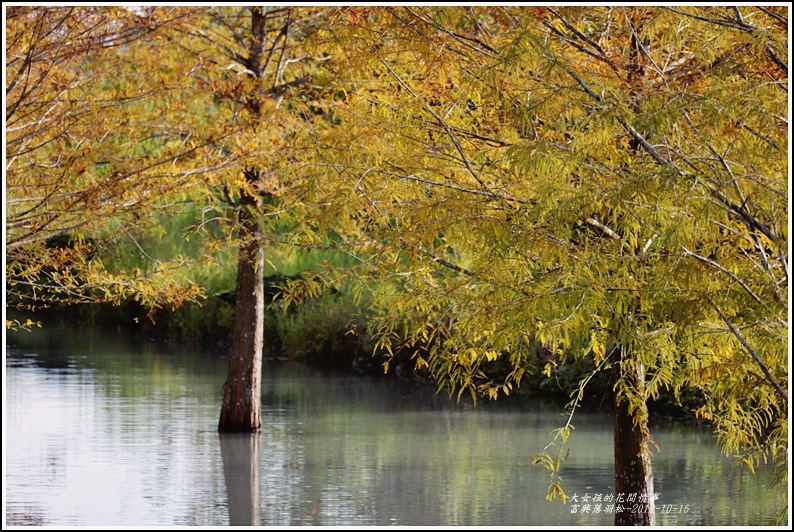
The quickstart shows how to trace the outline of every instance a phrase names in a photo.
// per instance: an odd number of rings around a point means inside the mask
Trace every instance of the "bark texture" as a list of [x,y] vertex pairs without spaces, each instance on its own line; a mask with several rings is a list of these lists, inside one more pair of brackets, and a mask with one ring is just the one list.
[[[615,353],[619,358],[615,376],[619,385],[615,391],[615,410],[614,449],[616,482],[615,486],[616,498],[622,496],[624,502],[615,502],[615,525],[630,526],[651,526],[656,524],[653,477],[649,445],[650,435],[645,387],[645,368],[641,362],[626,356],[625,346],[617,346]],[[641,100],[636,98],[640,83],[645,74],[645,65],[647,61],[649,41],[640,37],[645,20],[643,11],[639,10],[632,13],[631,23],[633,27],[632,48],[633,63],[628,70],[627,81],[632,97],[636,99],[635,112],[641,113]],[[629,146],[632,152],[641,153],[644,147],[636,135],[630,141]],[[622,505],[622,511],[618,511],[618,504]]]
[[261,231],[260,224],[251,209],[256,203],[253,197],[243,197],[238,214],[241,230],[244,234],[239,248],[238,271],[232,341],[227,378],[225,383],[221,414],[218,428],[219,432],[258,432],[261,427],[261,381],[264,321],[264,281],[263,277],[264,259],[262,244],[258,236]]

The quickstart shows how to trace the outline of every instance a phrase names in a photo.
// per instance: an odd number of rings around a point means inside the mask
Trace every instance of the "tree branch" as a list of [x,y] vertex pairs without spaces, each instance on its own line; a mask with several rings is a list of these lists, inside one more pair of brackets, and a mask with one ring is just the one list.
[[760,304],[763,304],[761,298],[757,295],[741,280],[734,274],[716,262],[709,259],[701,255],[691,251],[682,245],[681,246],[685,257],[690,256],[698,260],[715,268],[729,276],[733,280],[739,284],[754,300]]
[[433,261],[438,263],[445,267],[449,268],[460,273],[470,276],[474,276],[475,274],[469,270],[439,257],[428,251],[421,249],[421,252],[430,257]]
[[765,48],[769,56],[772,60],[784,73],[788,74],[788,65],[777,56],[771,43],[767,43]]
[[670,7],[665,7],[665,9],[672,11],[678,14],[693,18],[698,20],[745,31],[750,32],[755,31],[756,27],[752,25],[734,20],[719,19],[701,16],[691,13]]
[[628,254],[635,255],[634,251],[631,247],[620,235],[613,231],[613,230],[596,219],[592,217],[587,217],[586,223],[598,229],[607,235],[611,239],[621,244],[621,246]]
[[460,156],[463,163],[467,170],[483,189],[489,193],[493,193],[490,189],[482,180],[474,170],[465,154],[462,146],[445,120],[419,98],[416,94],[391,68],[382,58],[378,58],[401,87],[402,87],[413,97],[418,101],[427,112],[431,114],[438,124],[444,129],[451,140]]
[[738,329],[732,323],[719,307],[709,297],[709,301],[733,334],[739,341],[744,348],[748,351],[759,366],[769,382],[774,387],[778,394],[782,397],[786,404],[788,404],[788,398],[787,394],[778,381],[774,378],[769,369],[763,361],[760,356],[749,344]]
[[430,180],[412,175],[390,173],[382,170],[380,170],[388,175],[392,175],[401,179],[405,179],[419,182],[434,186],[456,190],[462,192],[479,195],[495,199],[499,199],[524,204],[529,203],[523,200],[488,191],[484,191],[476,190],[445,183]]
[[784,29],[788,29],[788,19],[782,16],[775,13],[768,8],[761,6],[757,6],[759,10],[760,10],[780,23]]
[[[773,241],[777,239],[776,232],[756,218],[747,208],[746,204],[738,205],[730,200],[716,188],[708,187],[711,194],[749,227],[759,231]],[[675,170],[680,176],[687,173],[672,161],[666,158],[657,150],[622,116],[617,115],[617,120],[654,160],[661,165]],[[589,95],[599,102],[603,102],[603,98],[592,90],[587,84],[566,65],[562,64],[563,69],[580,84]]]
[[[460,34],[444,27],[436,22],[421,15],[409,8],[405,9],[414,17],[442,32],[446,33],[465,46],[485,55],[489,57],[496,58],[497,50],[481,40],[476,38]],[[397,18],[402,21],[398,15],[393,15]],[[479,45],[481,48],[476,47],[472,43]],[[407,25],[411,25],[403,21]]]
[[561,64],[562,68],[584,89],[586,93],[599,102],[603,102],[603,97],[599,95],[590,88],[588,84],[575,73],[571,68],[564,64]]

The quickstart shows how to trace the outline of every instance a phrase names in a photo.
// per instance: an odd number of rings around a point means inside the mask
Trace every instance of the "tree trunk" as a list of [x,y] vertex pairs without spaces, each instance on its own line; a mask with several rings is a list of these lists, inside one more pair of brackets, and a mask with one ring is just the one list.
[[630,413],[628,397],[618,388],[615,392],[615,425],[614,430],[615,482],[615,525],[624,526],[652,526],[656,524],[653,476],[649,449],[650,439],[644,389],[645,371],[642,363],[624,357],[622,348],[617,348],[621,358],[616,370],[621,375],[626,386],[641,398],[641,402]]
[[[224,394],[219,427],[219,432],[258,432],[261,427],[261,375],[264,328],[264,281],[263,277],[264,257],[261,235],[262,224],[256,212],[265,196],[251,195],[243,190],[237,206],[240,241],[234,324],[228,374],[224,389]],[[251,79],[262,81],[268,64],[261,64],[267,42],[267,12],[265,7],[250,7],[251,17],[251,37],[247,59],[234,58],[244,65]],[[261,119],[262,104],[257,91],[251,91],[241,102],[253,121]],[[262,169],[253,166],[244,170],[244,176],[254,190],[260,191],[262,187]],[[282,31],[285,50],[289,24]],[[270,55],[275,52],[277,39],[271,43]]]
[[[256,199],[245,194],[240,202],[238,216],[241,229],[234,319],[232,337],[232,345],[218,431],[223,432],[258,432],[261,427],[261,377],[264,325],[264,281],[263,277],[264,257],[260,236],[261,224],[252,210],[256,205]],[[246,171],[249,180],[254,178],[255,172]]]
[[[615,411],[614,448],[616,481],[615,485],[616,499],[622,496],[623,502],[615,502],[615,525],[630,526],[651,526],[656,524],[653,478],[649,445],[650,435],[645,388],[645,369],[642,363],[626,356],[625,346],[618,345],[615,352],[619,357],[615,377],[623,380],[623,385],[615,389]],[[639,39],[640,29],[644,25],[642,9],[632,12],[632,23],[636,29],[632,38],[633,63],[628,72],[627,81],[633,98],[636,94],[635,86],[645,73],[643,64],[647,55],[644,51],[649,44],[647,40],[643,42]],[[629,145],[631,151],[636,153],[641,151],[638,139],[632,138]],[[640,113],[640,99],[634,106],[635,112]],[[630,408],[630,401],[628,395],[633,399],[634,408]],[[622,505],[622,511],[618,511],[618,504]]]

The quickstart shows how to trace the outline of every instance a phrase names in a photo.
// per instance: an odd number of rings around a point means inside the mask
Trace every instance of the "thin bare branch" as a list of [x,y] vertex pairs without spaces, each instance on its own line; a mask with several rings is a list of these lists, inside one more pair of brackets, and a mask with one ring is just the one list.
[[762,299],[745,283],[732,272],[725,268],[721,265],[714,261],[697,253],[691,251],[681,244],[681,248],[684,252],[684,257],[692,257],[715,268],[729,277],[738,284],[759,304],[763,304]]
[[788,397],[786,392],[778,381],[773,376],[761,357],[753,347],[749,344],[740,331],[729,319],[718,305],[709,299],[713,307],[730,330],[734,336],[738,339],[741,344],[750,354],[759,366],[766,377],[767,381],[771,384],[784,401],[788,404]]

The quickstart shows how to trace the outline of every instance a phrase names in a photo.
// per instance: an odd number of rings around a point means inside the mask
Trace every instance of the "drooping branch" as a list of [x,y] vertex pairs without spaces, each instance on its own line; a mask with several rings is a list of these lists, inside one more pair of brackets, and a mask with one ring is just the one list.
[[761,6],[757,6],[759,10],[760,10],[777,21],[784,29],[788,29],[788,19],[774,12],[770,9],[766,7]]
[[727,19],[721,19],[703,16],[681,10],[671,7],[666,7],[664,8],[678,14],[693,18],[701,21],[723,26],[744,31],[751,32],[757,29],[754,25],[741,21],[735,19],[731,20]]
[[475,273],[463,267],[453,263],[435,255],[427,250],[421,249],[422,253],[426,255],[439,264],[445,267],[466,275],[474,277]]
[[564,64],[561,64],[562,68],[584,89],[587,94],[599,102],[603,102],[603,97],[595,92],[585,81],[574,72],[571,68]]
[[[777,239],[775,231],[755,217],[748,209],[746,203],[737,204],[725,196],[720,190],[713,186],[709,186],[710,194],[733,214],[743,221],[748,227],[759,231],[773,241]],[[665,157],[655,148],[623,117],[618,115],[617,120],[639,144],[647,154],[651,156],[656,162],[665,167],[675,170],[678,175],[692,175],[685,171],[671,160]],[[603,98],[592,90],[583,79],[578,76],[569,66],[562,64],[563,68],[585,91],[589,95],[599,102],[603,102]]]
[[774,49],[770,43],[767,43],[765,48],[768,55],[777,66],[786,74],[788,74],[788,65],[776,54]]
[[463,147],[445,120],[439,115],[429,106],[420,99],[416,94],[393,70],[383,59],[379,58],[380,62],[384,65],[390,74],[400,86],[419,102],[426,111],[431,114],[436,121],[446,132],[458,152],[465,167],[472,176],[485,191],[492,193],[490,189],[475,171],[464,152]]
[[739,330],[713,301],[708,299],[721,318],[741,344],[750,354],[759,366],[769,382],[775,389],[787,405],[788,403],[788,397],[786,392],[772,374],[769,369],[755,349],[748,343]]
[[[407,8],[408,13],[422,22],[431,26],[437,30],[447,34],[463,45],[477,52],[492,58],[497,58],[497,51],[491,46],[479,39],[473,37],[460,34],[447,28],[411,9]],[[414,26],[403,19],[392,10],[393,16],[405,24],[410,26]]]
[[526,204],[527,202],[523,200],[488,191],[481,191],[446,183],[439,182],[419,177],[414,175],[398,174],[392,174],[385,172],[388,175],[392,175],[399,178],[424,183],[433,186],[452,189],[461,192],[483,196],[495,199],[499,199],[513,202],[521,204]]
[[549,11],[556,16],[571,33],[577,38],[589,44],[592,50],[576,42],[574,38],[565,34],[548,21],[544,19],[539,20],[546,28],[580,51],[606,64],[617,74],[618,68],[613,60],[609,58],[601,46],[596,42],[581,33],[564,17],[558,12],[549,7]]
[[762,299],[740,279],[733,273],[716,262],[705,257],[697,253],[691,251],[682,245],[681,248],[683,249],[685,257],[692,257],[717,269],[728,276],[745,290],[754,300],[760,304],[763,304]]

